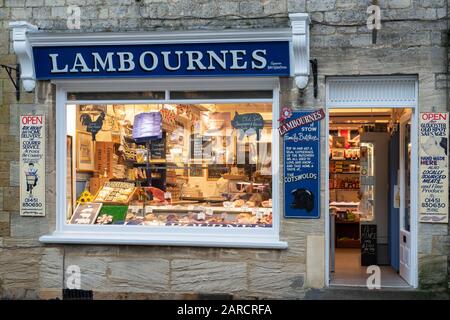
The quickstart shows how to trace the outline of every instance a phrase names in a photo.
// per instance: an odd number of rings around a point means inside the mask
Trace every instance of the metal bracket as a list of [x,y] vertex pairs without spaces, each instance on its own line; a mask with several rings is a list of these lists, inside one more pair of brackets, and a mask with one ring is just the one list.
[[317,98],[318,94],[318,85],[317,72],[318,66],[317,59],[311,59],[310,62],[312,70],[313,80],[314,94],[314,98]]
[[[0,67],[4,68],[8,74],[8,75],[16,90],[16,100],[19,101],[20,99],[20,93],[21,89],[20,82],[20,64],[16,64],[16,65],[15,69],[14,67],[2,64],[0,64]],[[15,72],[15,79],[13,78],[12,73],[13,69]]]

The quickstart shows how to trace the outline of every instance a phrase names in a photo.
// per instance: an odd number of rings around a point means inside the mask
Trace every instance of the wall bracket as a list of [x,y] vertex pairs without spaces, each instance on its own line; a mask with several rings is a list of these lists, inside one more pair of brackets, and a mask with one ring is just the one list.
[[13,46],[15,54],[16,54],[20,64],[20,69],[16,70],[17,73],[20,73],[20,79],[22,80],[22,84],[25,91],[30,92],[35,88],[36,82],[34,64],[32,51],[32,47],[27,36],[27,32],[34,32],[38,30],[38,27],[23,21],[18,21],[16,22],[10,22],[9,26],[12,28],[13,32],[12,39],[13,37]]
[[310,67],[309,38],[309,27],[310,19],[308,13],[296,13],[294,14],[290,14],[289,17],[291,21],[292,33],[292,46],[293,54],[294,74],[296,86],[300,89],[305,89],[309,81]]
[[[5,69],[10,79],[16,90],[16,100],[19,101],[20,99],[20,92],[21,88],[20,83],[20,65],[18,64],[14,67],[2,64],[0,64],[0,67]],[[15,71],[15,77],[13,77],[12,72]]]

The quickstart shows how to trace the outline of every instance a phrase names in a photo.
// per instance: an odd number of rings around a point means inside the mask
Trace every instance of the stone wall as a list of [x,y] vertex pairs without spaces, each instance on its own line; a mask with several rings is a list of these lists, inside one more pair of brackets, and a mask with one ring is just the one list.
[[[15,93],[6,73],[2,70],[0,79],[0,297],[31,298],[50,298],[60,295],[66,276],[62,269],[72,264],[80,266],[82,273],[82,288],[95,289],[95,298],[113,298],[168,297],[193,298],[200,294],[232,294],[238,297],[269,297],[302,298],[308,286],[307,263],[307,241],[313,236],[324,236],[324,219],[316,220],[282,220],[282,239],[289,242],[289,250],[274,250],[129,246],[43,245],[38,242],[38,237],[53,230],[55,222],[55,112],[53,88],[48,82],[40,82],[33,93],[22,92],[20,102],[15,101]],[[325,99],[325,77],[335,75],[366,75],[417,74],[419,78],[420,110],[446,109],[445,75],[446,71],[447,4],[445,0],[380,0],[383,22],[375,44],[371,43],[372,35],[366,26],[368,0],[232,0],[228,1],[148,0],[0,0],[0,42],[0,64],[16,64],[10,41],[9,21],[25,20],[47,31],[83,32],[98,31],[166,30],[244,28],[280,28],[289,26],[288,12],[308,12],[311,16],[311,57],[318,59],[319,95],[315,100],[311,81],[306,91],[298,92],[291,79],[281,79],[281,104],[298,108],[323,107]],[[18,165],[19,155],[18,116],[23,113],[42,112],[46,114],[48,123],[46,184],[47,188],[47,214],[45,218],[27,218],[19,216],[18,197]],[[420,287],[429,289],[442,288],[447,284],[448,246],[448,226],[421,224],[419,228]],[[81,5],[81,30],[67,30],[67,9],[69,5]],[[323,160],[322,181],[326,180]],[[320,249],[314,254],[323,254]]]

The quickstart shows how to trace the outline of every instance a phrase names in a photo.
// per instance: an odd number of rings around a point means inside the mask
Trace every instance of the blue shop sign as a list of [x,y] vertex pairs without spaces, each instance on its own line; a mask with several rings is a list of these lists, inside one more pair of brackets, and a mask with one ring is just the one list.
[[271,42],[240,42],[230,43],[176,44],[85,46],[33,47],[33,55],[35,63],[36,78],[40,80],[59,78],[97,78],[130,77],[157,77],[196,76],[290,76],[290,50],[288,41],[273,41]]
[[284,137],[284,190],[285,198],[284,205],[285,207],[284,214],[286,218],[300,218],[311,219],[320,217],[320,120],[324,118],[324,112],[322,109],[312,112],[293,112],[292,116],[281,125],[279,129],[280,134]]

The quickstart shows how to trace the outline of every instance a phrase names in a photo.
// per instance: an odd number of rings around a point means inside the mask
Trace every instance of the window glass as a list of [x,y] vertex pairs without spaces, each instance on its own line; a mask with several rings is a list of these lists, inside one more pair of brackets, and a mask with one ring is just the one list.
[[239,228],[272,228],[272,103],[235,103],[231,104],[119,104],[68,105],[68,135],[73,137],[74,143],[71,172],[72,181],[67,183],[75,187],[66,189],[74,194],[66,199],[73,199],[73,203],[68,203],[67,223],[72,225],[97,224],[132,225],[147,226]]
[[161,91],[146,91],[144,92],[105,92],[101,93],[97,92],[69,92],[67,95],[67,101],[92,100],[129,100],[165,100],[165,92]]
[[200,100],[211,99],[240,99],[244,98],[251,99],[272,99],[272,91],[265,90],[267,91],[170,91],[170,98],[175,100],[188,99],[196,99]]

